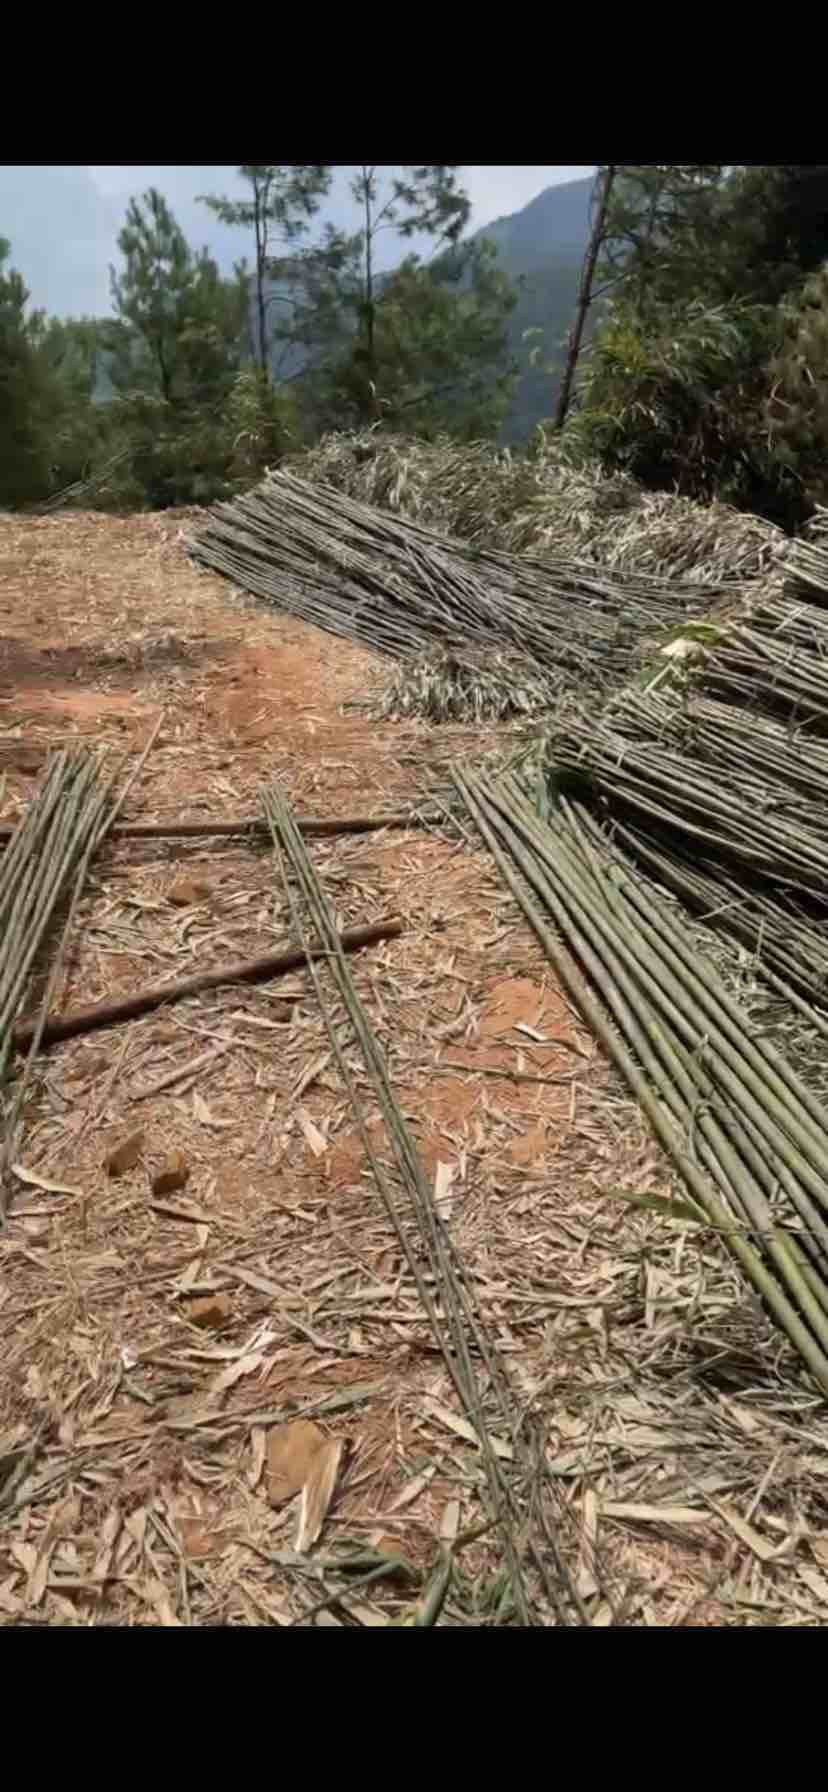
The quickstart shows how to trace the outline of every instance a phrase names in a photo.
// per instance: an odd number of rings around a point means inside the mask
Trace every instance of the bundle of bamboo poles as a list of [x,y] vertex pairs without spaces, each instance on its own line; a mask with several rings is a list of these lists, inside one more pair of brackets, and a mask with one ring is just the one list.
[[753,952],[758,967],[775,987],[809,1009],[809,1020],[828,1035],[828,962],[828,566],[826,549],[797,543],[784,587],[755,592],[743,615],[701,628],[691,625],[691,657],[672,659],[644,686],[628,685],[599,718],[575,702],[560,710],[547,743],[553,785],[574,775],[634,858],[691,908]]
[[[565,1566],[554,1527],[546,1513],[547,1500],[553,1500],[555,1517],[572,1526],[572,1515],[543,1466],[544,1454],[522,1396],[513,1388],[496,1343],[481,1317],[472,1281],[438,1212],[409,1128],[392,1087],[385,1056],[361,1002],[339,936],[335,916],[286,801],[278,790],[263,791],[263,800],[295,936],[305,938],[304,911],[320,944],[330,992],[323,985],[317,952],[307,944],[307,965],[328,1032],[330,1044],[382,1202],[414,1281],[426,1317],[463,1410],[479,1445],[493,1520],[500,1534],[515,1616],[524,1624],[535,1621],[532,1583],[543,1592],[562,1624],[589,1622],[582,1599]],[[372,1141],[361,1086],[365,1081],[384,1124],[388,1148],[380,1156]],[[492,1436],[492,1426],[510,1438],[511,1470],[502,1460]],[[361,1073],[353,1074],[343,1021],[361,1060]],[[596,1556],[592,1571],[601,1574]]]
[[605,575],[591,567],[473,548],[445,538],[413,522],[279,472],[236,502],[217,506],[190,544],[192,559],[233,579],[239,586],[320,627],[396,658],[413,658],[441,646],[458,651],[471,647],[515,653],[546,671],[562,667],[573,681],[605,688],[625,675],[643,641],[710,607],[711,593],[694,585],[627,575]]
[[61,752],[52,761],[40,790],[25,812],[0,861],[0,1086],[4,1080],[13,1047],[12,1028],[36,961],[69,885],[101,823],[107,803],[107,788],[99,781],[99,763],[95,758]]
[[738,754],[731,758],[729,738],[718,715],[717,750],[698,751],[695,731],[686,727],[680,749],[634,731],[645,705],[633,700],[618,729],[584,711],[571,710],[550,745],[557,770],[586,773],[614,816],[656,831],[674,847],[681,842],[689,855],[737,863],[746,876],[763,878],[774,888],[806,893],[822,907],[828,906],[828,846],[820,821],[828,812],[828,783],[813,810],[782,777],[769,775],[761,765],[760,737],[750,770],[750,725],[735,711],[740,736]]
[[514,776],[497,782],[456,769],[454,779],[477,825],[562,980],[635,1094],[657,1137],[686,1182],[695,1215],[715,1227],[823,1390],[828,1386],[828,1113],[766,1038],[754,1037],[749,1020],[653,888],[634,876],[584,807],[560,795],[548,820],[542,820]]
[[[161,725],[161,714],[117,794],[114,789],[116,770],[102,778],[103,756],[60,752],[50,762],[42,787],[25,812],[0,861],[0,1102],[4,1127],[0,1141],[0,1224],[10,1202],[6,1177],[16,1146],[19,1121],[34,1057],[39,1050],[64,953],[92,857],[114,821],[143,768]],[[28,1055],[12,1095],[6,1098],[6,1081],[15,1043],[15,1018],[26,993],[36,960],[62,907],[65,911],[62,935],[52,962],[39,1016],[28,1039]]]

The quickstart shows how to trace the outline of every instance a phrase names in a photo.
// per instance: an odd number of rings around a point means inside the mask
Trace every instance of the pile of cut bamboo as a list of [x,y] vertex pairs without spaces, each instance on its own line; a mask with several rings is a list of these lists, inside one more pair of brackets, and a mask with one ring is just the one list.
[[599,718],[574,702],[560,716],[547,744],[553,784],[575,777],[634,858],[693,909],[752,951],[761,970],[784,994],[807,1004],[811,1021],[828,1034],[828,622],[828,553],[810,544],[796,544],[784,593],[759,593],[747,617],[697,632],[707,638],[692,642],[691,657],[657,674],[646,688],[629,686]]
[[624,1076],[690,1193],[689,1217],[716,1229],[824,1392],[828,1389],[828,1114],[766,1037],[756,1037],[748,1017],[726,990],[710,961],[699,955],[663,899],[631,871],[584,807],[560,795],[543,821],[514,776],[498,782],[457,769],[456,784],[511,889],[570,994]]
[[546,675],[562,672],[571,683],[606,689],[626,676],[643,643],[710,607],[711,591],[689,583],[604,573],[595,567],[474,548],[441,536],[413,522],[279,472],[236,502],[217,506],[190,544],[192,559],[233,579],[240,587],[321,628],[402,660],[416,658],[443,647],[461,656],[471,650],[509,654]]

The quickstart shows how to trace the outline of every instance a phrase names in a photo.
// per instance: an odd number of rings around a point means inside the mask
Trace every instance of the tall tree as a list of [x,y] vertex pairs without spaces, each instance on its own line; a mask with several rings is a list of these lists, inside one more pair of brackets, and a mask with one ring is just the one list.
[[592,300],[593,285],[598,257],[604,237],[606,220],[615,177],[615,165],[606,165],[600,169],[592,200],[592,220],[589,240],[583,262],[575,310],[558,397],[554,421],[557,431],[563,427],[569,406],[587,314]]
[[195,256],[162,195],[152,188],[140,199],[132,198],[118,242],[126,266],[110,274],[117,318],[108,333],[112,382],[122,392],[141,388],[148,396],[158,395],[166,404],[190,404],[219,396],[243,360],[247,298],[244,271],[238,266],[232,280],[224,280],[206,249]]
[[354,423],[364,422],[381,415],[389,395],[382,387],[381,320],[393,276],[377,272],[378,242],[382,233],[393,232],[406,241],[417,235],[431,236],[436,249],[455,246],[469,216],[469,199],[458,183],[456,165],[386,167],[362,165],[351,179],[351,193],[359,209],[361,228],[351,235],[328,225],[321,243],[272,264],[278,287],[273,299],[282,307],[274,323],[274,339],[288,357],[301,350],[301,360],[290,377],[302,377],[303,366],[347,369],[348,413]]
[[776,303],[828,260],[828,164],[792,165],[747,165],[732,169],[727,182],[725,226],[714,249],[711,265],[719,278],[720,297],[747,296],[753,302]]
[[0,504],[14,505],[36,499],[48,489],[48,462],[44,421],[44,385],[41,369],[33,347],[25,310],[29,295],[19,273],[7,266],[10,244],[0,237]]
[[623,288],[624,298],[642,316],[648,305],[657,306],[698,292],[719,225],[725,169],[720,164],[690,165],[618,165],[603,224],[599,292],[611,290],[616,299]]
[[29,337],[40,368],[45,424],[48,437],[52,488],[59,490],[85,478],[99,449],[105,444],[109,421],[106,408],[96,401],[100,394],[104,361],[103,352],[107,326],[95,318],[60,318],[37,312],[29,320]]
[[117,242],[126,266],[120,274],[111,268],[111,287],[117,318],[130,331],[130,337],[144,361],[143,373],[148,368],[164,401],[171,402],[175,392],[179,340],[193,286],[193,256],[162,194],[152,187],[139,199],[134,197],[129,203],[126,220]]
[[[517,296],[513,283],[498,268],[494,247],[486,242],[452,247],[426,266],[412,255],[382,281],[375,308],[371,369],[374,377],[368,386],[365,342],[353,327],[353,313],[341,307],[341,285],[308,315],[309,349],[317,357],[297,381],[300,402],[315,429],[359,427],[371,414],[388,425],[419,434],[446,432],[467,439],[495,434],[508,405],[515,371],[508,355],[507,324]],[[360,248],[350,300],[361,303]],[[324,315],[328,331],[325,352],[320,353],[319,322]]]
[[238,171],[250,188],[249,197],[238,199],[215,196],[202,196],[203,202],[226,224],[252,230],[254,241],[254,284],[257,325],[254,352],[264,379],[270,380],[270,336],[268,324],[268,287],[275,248],[292,245],[308,229],[308,221],[317,210],[321,199],[330,190],[331,170],[323,166],[297,165],[290,166],[242,165]]
[[381,170],[375,165],[361,165],[351,183],[352,194],[361,212],[362,287],[359,320],[367,388],[374,403],[376,391],[376,245],[379,234],[392,229],[405,239],[423,233],[445,243],[456,243],[469,219],[470,201],[457,182],[457,165],[405,165],[398,175],[390,168]]

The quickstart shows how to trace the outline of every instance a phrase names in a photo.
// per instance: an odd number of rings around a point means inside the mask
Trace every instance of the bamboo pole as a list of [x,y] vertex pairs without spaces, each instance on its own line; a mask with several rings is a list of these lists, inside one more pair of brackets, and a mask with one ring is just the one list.
[[[250,833],[269,839],[267,823],[258,815],[247,818],[195,821],[131,822],[116,824],[108,831],[110,836],[121,838],[186,838],[243,836]],[[297,827],[303,835],[325,837],[379,831],[385,828],[402,829],[432,822],[438,819],[438,810],[423,809],[410,812],[400,811],[378,816],[312,817],[297,818]],[[13,824],[0,823],[0,841],[10,840],[16,830]]]
[[[307,953],[303,946],[288,946],[278,952],[255,959],[218,967],[164,984],[155,986],[119,1001],[105,1001],[46,1019],[40,1043],[45,1046],[147,1014],[170,1002],[179,1000],[225,984],[257,982],[271,979],[305,965]],[[342,951],[354,952],[378,941],[399,936],[404,924],[396,917],[343,931],[340,937]],[[38,1021],[23,1021],[13,1029],[13,1042],[17,1051],[22,1052],[30,1047]],[[326,948],[310,946],[311,956],[326,957]]]

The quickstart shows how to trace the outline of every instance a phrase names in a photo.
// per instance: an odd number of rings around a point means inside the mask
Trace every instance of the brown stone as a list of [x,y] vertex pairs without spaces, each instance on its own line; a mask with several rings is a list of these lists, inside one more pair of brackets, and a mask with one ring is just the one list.
[[231,1301],[228,1293],[217,1293],[197,1298],[188,1303],[185,1309],[187,1316],[192,1323],[203,1329],[217,1329],[228,1321],[231,1313]]
[[109,1176],[117,1178],[135,1167],[140,1158],[144,1142],[144,1131],[138,1131],[122,1141],[109,1152],[106,1159],[106,1169]]
[[189,1177],[189,1167],[186,1159],[181,1151],[177,1150],[169,1155],[162,1168],[153,1175],[151,1185],[154,1196],[165,1196],[185,1187]]
[[208,899],[211,893],[211,886],[206,882],[185,876],[176,879],[167,892],[167,900],[177,906],[187,907],[196,905]]
[[279,1505],[292,1498],[304,1488],[317,1457],[327,1441],[325,1434],[309,1420],[298,1419],[271,1430],[268,1439],[266,1466],[266,1480],[268,1496],[272,1505]]

